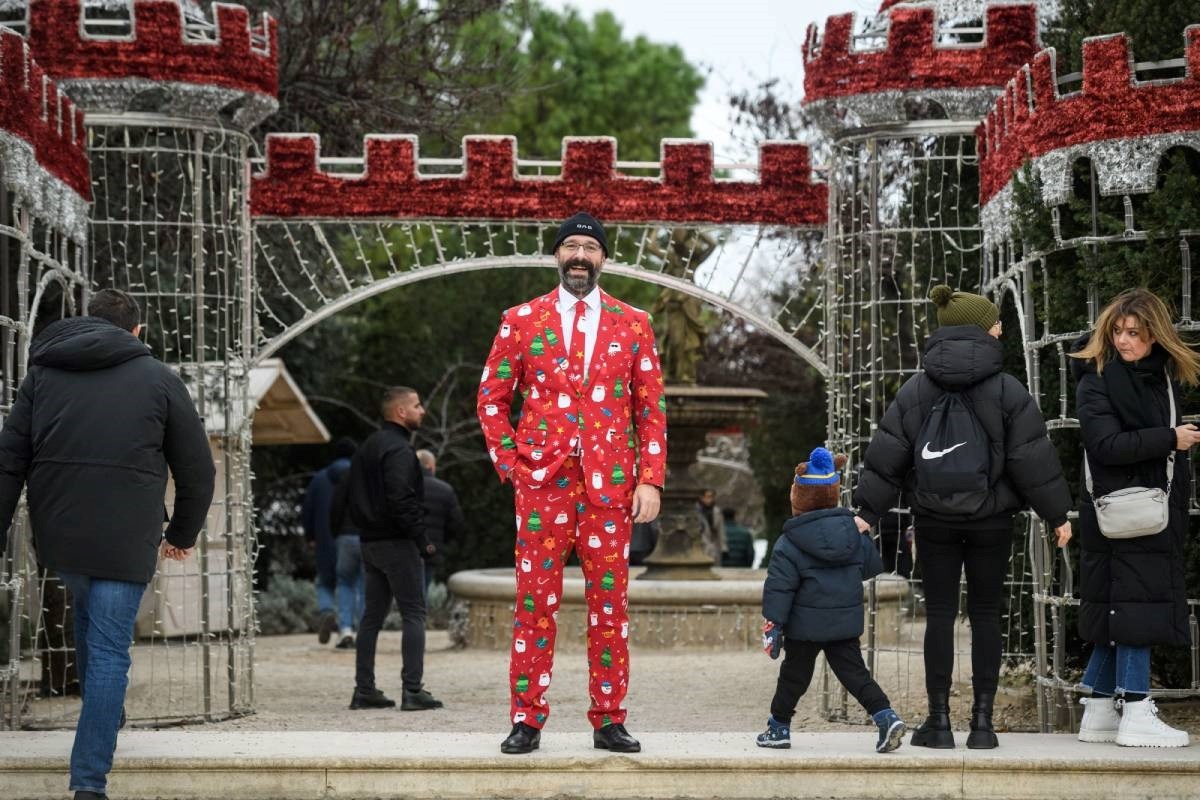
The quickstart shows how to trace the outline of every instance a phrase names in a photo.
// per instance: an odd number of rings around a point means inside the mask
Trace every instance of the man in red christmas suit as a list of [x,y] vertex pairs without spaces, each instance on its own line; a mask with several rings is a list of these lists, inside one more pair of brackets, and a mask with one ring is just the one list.
[[[527,753],[537,749],[550,708],[544,694],[550,682],[564,565],[574,547],[582,564],[588,610],[589,712],[596,748],[638,753],[641,745],[623,728],[629,671],[627,599],[629,546],[632,522],[650,522],[658,515],[666,454],[666,419],[663,381],[648,314],[602,292],[596,284],[607,254],[606,234],[597,219],[580,212],[561,225],[554,246],[562,284],[546,295],[505,311],[484,370],[478,394],[478,413],[489,451],[501,479],[513,482],[516,511],[516,610],[510,669],[512,731],[500,747],[503,753]],[[524,396],[520,419],[514,430],[509,414],[517,392]]]

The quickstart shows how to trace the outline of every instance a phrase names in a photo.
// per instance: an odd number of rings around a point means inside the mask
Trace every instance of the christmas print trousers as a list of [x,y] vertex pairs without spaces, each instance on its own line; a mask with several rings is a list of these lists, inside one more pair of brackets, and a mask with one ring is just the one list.
[[539,488],[516,486],[516,609],[510,663],[511,712],[513,723],[522,722],[539,729],[546,723],[550,707],[545,695],[551,681],[556,633],[556,620],[563,591],[563,568],[573,547],[577,551],[583,572],[588,619],[587,636],[590,706],[588,717],[594,728],[625,721],[626,712],[622,705],[627,691],[629,671],[627,596],[631,519],[628,507],[593,506],[589,501],[579,460],[570,456],[556,475]]

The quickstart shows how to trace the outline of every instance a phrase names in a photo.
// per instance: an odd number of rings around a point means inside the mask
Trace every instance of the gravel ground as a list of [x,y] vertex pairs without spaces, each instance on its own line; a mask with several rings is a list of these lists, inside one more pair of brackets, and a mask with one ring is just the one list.
[[[348,706],[353,687],[354,653],[318,644],[313,634],[258,638],[256,650],[256,715],[197,728],[235,730],[337,730],[378,731],[507,732],[507,651],[453,649],[444,631],[430,631],[427,641],[424,684],[447,707],[432,711],[404,713],[392,710],[349,711]],[[634,649],[632,679],[627,702],[630,731],[678,731],[719,732],[756,730],[764,726],[779,666],[759,651],[657,650]],[[585,656],[579,649],[559,652],[549,697],[552,707],[548,731],[588,731]],[[875,674],[901,714],[914,727],[924,715],[923,677],[919,658],[884,654]],[[997,700],[996,724],[999,730],[1036,730],[1036,710],[1027,690],[1014,690]],[[400,696],[400,633],[386,631],[380,636],[376,669],[378,686],[395,699]],[[826,720],[820,712],[820,668],[812,686],[798,707],[793,727],[798,730],[848,730],[846,723]],[[1200,735],[1200,702],[1165,704],[1163,718]],[[964,727],[970,704],[969,686],[952,703],[959,726]],[[850,719],[866,721],[861,709],[850,699]],[[904,674],[903,687],[895,677]]]

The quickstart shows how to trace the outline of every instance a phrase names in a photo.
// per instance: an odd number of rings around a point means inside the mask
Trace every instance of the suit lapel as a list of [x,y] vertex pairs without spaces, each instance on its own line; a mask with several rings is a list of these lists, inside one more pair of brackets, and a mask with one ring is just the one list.
[[548,354],[553,362],[555,373],[561,375],[564,382],[571,383],[566,377],[567,371],[567,354],[564,343],[561,319],[561,315],[558,309],[558,288],[538,299],[538,306],[535,310],[535,325],[537,329],[534,333],[542,335],[549,349]]

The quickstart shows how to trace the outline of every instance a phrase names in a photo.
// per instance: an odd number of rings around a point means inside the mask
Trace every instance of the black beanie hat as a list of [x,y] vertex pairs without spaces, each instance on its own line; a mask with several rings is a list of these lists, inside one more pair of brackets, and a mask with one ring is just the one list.
[[561,243],[568,237],[574,235],[585,235],[593,238],[600,244],[606,258],[608,254],[606,235],[603,227],[597,219],[585,212],[579,212],[562,223],[559,229],[551,252],[556,252]]

